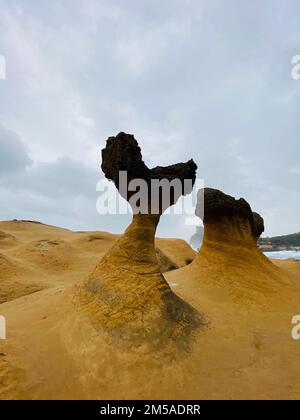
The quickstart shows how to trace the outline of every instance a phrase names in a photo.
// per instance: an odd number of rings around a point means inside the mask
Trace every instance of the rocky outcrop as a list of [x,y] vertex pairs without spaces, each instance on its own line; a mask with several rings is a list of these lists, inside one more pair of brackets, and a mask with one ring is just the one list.
[[[260,250],[257,244],[258,238],[264,230],[264,219],[258,214],[253,212],[248,202],[242,198],[236,199],[216,189],[206,188],[198,192],[198,200],[195,214],[200,217],[204,224],[204,235],[203,244],[194,261],[184,269],[184,275],[196,282],[195,287],[208,287],[211,293],[217,294],[217,289],[222,287],[222,292],[230,295],[236,303],[265,302],[268,295],[269,303],[273,297],[277,296],[282,286],[287,286],[291,284],[285,273],[277,268]],[[176,274],[172,277],[176,278]]]
[[[146,166],[142,158],[141,150],[133,135],[128,134],[121,132],[115,137],[109,137],[106,146],[102,151],[102,169],[106,178],[114,182],[121,196],[129,202],[134,213],[161,214],[170,206],[176,203],[179,198],[183,195],[189,194],[192,190],[196,176],[197,165],[191,160],[185,163],[180,163],[166,167],[157,166],[151,170]],[[167,197],[162,197],[162,189],[158,190],[158,194],[153,194],[154,188],[152,182],[161,182],[165,180],[172,182],[178,181],[179,189],[173,187],[169,192]],[[135,184],[130,188],[130,183],[137,180],[142,181],[147,188],[145,191],[139,191],[139,195],[141,199],[138,204],[131,199],[136,193],[137,188]],[[125,172],[127,174],[122,177]]]
[[[170,345],[182,349],[187,349],[192,332],[201,325],[201,316],[196,310],[173,293],[160,271],[154,245],[155,232],[164,208],[161,195],[158,200],[159,214],[153,214],[141,214],[135,206],[132,222],[124,234],[105,255],[98,264],[87,280],[77,287],[75,300],[80,310],[86,313],[95,328],[104,332],[108,341],[112,341],[126,347],[134,347],[145,346],[150,348],[161,349]],[[190,179],[193,186],[195,179],[196,166],[193,161],[170,166],[165,168],[161,167],[150,169],[143,162],[139,145],[132,135],[121,133],[114,137],[109,137],[106,147],[102,152],[102,169],[106,177],[114,182],[120,193],[129,200],[133,193],[128,187],[131,180],[138,178],[144,180],[149,187],[152,179],[161,179],[166,178],[171,181],[177,178],[181,180]],[[119,175],[120,171],[127,171],[127,185],[122,189]],[[170,198],[171,205],[176,202],[177,197],[173,194]],[[149,211],[153,202],[149,199]]]
[[248,202],[242,198],[238,199],[226,194],[219,190],[210,188],[206,188],[198,192],[198,199],[195,214],[202,219],[204,224],[207,228],[204,240],[211,236],[213,227],[218,226],[220,240],[225,239],[225,241],[236,240],[239,244],[244,243],[244,245],[248,244],[253,244],[253,238],[256,245],[258,239],[264,231],[264,219],[257,213],[253,212]]
[[262,234],[265,230],[264,220],[262,217],[262,216],[255,212],[252,213],[253,217],[253,234],[255,238],[259,239]]

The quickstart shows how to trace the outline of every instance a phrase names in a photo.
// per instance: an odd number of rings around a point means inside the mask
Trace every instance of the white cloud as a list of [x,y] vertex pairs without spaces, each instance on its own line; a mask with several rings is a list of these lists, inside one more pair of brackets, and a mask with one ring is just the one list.
[[145,72],[152,72],[160,63],[164,59],[163,55],[168,46],[177,42],[177,38],[181,40],[190,36],[190,21],[184,22],[172,19],[168,19],[159,26],[147,29],[143,28],[136,28],[130,29],[129,34],[119,40],[116,46],[116,56],[120,66],[125,67],[127,71],[131,76],[136,77]]

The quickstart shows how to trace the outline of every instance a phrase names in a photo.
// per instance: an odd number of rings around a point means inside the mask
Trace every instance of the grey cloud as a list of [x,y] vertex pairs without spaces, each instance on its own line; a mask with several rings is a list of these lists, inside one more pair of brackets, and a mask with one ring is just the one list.
[[75,197],[79,196],[86,197],[91,197],[95,194],[96,184],[100,177],[100,172],[87,167],[81,162],[66,157],[62,157],[53,162],[41,162],[37,164],[33,164],[23,143],[19,136],[11,130],[0,127],[0,168],[2,176],[2,184],[5,182],[7,188],[13,191],[22,191],[37,194],[41,196],[59,199],[63,196],[70,196]]
[[18,135],[11,131],[0,125],[0,174],[14,173],[22,171],[28,166],[32,163],[32,162],[24,145]]
[[[96,202],[97,196],[96,185],[101,173],[86,167],[80,162],[65,157],[53,162],[41,163],[33,165],[27,154],[24,145],[15,132],[2,129],[1,133],[5,142],[1,143],[1,158],[5,159],[2,166],[0,189],[1,198],[0,205],[1,219],[31,219],[76,229],[94,229],[102,225],[103,219],[96,212]],[[122,219],[114,225],[122,226]],[[105,229],[105,222],[101,229]]]
[[100,171],[98,172],[84,166],[81,162],[73,160],[69,158],[63,157],[54,162],[46,163],[41,163],[34,167],[28,168],[20,179],[16,187],[24,191],[28,190],[47,197],[59,198],[69,196],[75,197],[80,196],[89,198],[95,196],[96,184],[100,176]]

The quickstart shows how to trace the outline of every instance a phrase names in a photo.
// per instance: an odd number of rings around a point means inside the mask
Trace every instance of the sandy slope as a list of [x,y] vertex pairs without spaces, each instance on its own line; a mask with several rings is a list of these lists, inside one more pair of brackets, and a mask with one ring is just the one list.
[[[73,283],[86,277],[96,264],[99,259],[115,242],[120,236],[104,232],[73,232],[69,230],[34,222],[9,221],[0,223],[0,303],[49,287]],[[194,252],[185,241],[177,239],[158,239],[156,248],[162,272],[181,267],[190,262],[195,256]]]
[[[300,398],[300,343],[291,339],[291,320],[294,315],[300,313],[300,266],[295,266],[291,261],[278,264],[281,268],[271,262],[259,251],[248,232],[250,227],[243,222],[234,226],[230,220],[230,227],[224,219],[221,224],[207,224],[205,228],[205,239],[203,247],[191,265],[167,274],[167,281],[178,284],[176,292],[196,308],[204,312],[210,321],[210,328],[203,344],[210,354],[203,358],[210,368],[206,369],[207,377],[202,384],[207,386],[204,396],[209,398],[213,397],[270,398]],[[237,239],[242,237],[242,241],[238,244]],[[202,383],[202,374],[198,380]],[[222,238],[222,232],[227,233]]]
[[294,260],[290,259],[288,260],[273,260],[273,263],[277,266],[281,268],[290,273],[291,276],[300,282],[300,261],[298,260]]
[[[0,398],[255,398],[300,398],[300,342],[293,341],[290,336],[292,316],[300,312],[300,285],[297,267],[287,271],[272,264],[254,249],[232,244],[221,248],[210,240],[191,264],[183,268],[169,272],[165,275],[175,292],[202,314],[204,325],[193,334],[190,347],[180,351],[172,340],[159,350],[153,351],[142,345],[127,349],[108,342],[105,337],[73,303],[73,284],[83,279],[105,251],[115,242],[116,236],[104,233],[76,233],[43,225],[14,222],[2,222],[0,230],[12,236],[0,250],[4,258],[5,271],[16,270],[17,278],[25,284],[37,284],[43,290],[0,304],[0,311],[7,319],[8,340],[0,341]],[[160,240],[158,244],[168,257],[172,255],[177,265],[186,259],[171,241]],[[30,275],[22,275],[21,269],[30,270]]]

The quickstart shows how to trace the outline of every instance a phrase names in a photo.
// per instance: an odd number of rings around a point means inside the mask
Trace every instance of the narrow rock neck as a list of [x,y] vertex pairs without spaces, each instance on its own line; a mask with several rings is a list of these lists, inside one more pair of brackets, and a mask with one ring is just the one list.
[[218,244],[224,246],[233,246],[237,245],[249,248],[257,247],[257,239],[253,236],[251,224],[249,220],[242,218],[234,217],[236,218],[227,217],[222,218],[222,219],[205,223],[204,232],[204,245],[214,244]]
[[131,223],[118,243],[119,248],[126,252],[128,260],[140,261],[152,263],[157,263],[155,248],[155,235],[158,223],[159,223],[160,215],[142,214],[134,214]]

